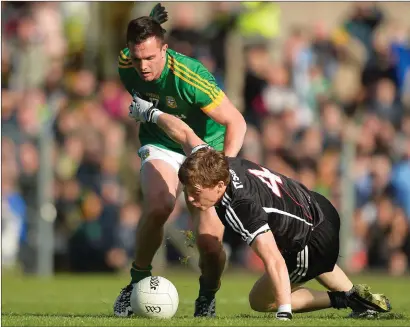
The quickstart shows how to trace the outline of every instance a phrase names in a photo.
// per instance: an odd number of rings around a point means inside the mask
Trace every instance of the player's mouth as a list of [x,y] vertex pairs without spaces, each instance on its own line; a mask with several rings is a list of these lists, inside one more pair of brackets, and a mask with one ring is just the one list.
[[147,78],[145,77],[149,77],[151,73],[149,72],[141,72],[142,77]]

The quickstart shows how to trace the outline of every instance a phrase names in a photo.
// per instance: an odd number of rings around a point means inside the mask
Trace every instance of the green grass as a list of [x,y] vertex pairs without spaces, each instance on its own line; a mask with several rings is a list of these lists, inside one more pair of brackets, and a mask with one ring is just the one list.
[[[247,296],[257,276],[241,272],[231,272],[225,274],[222,287],[217,297],[217,319],[192,319],[193,305],[197,291],[197,275],[184,271],[169,270],[160,274],[170,279],[177,287],[180,297],[180,305],[176,316],[170,320],[154,320],[135,317],[129,318],[117,318],[112,316],[112,304],[119,291],[128,281],[128,277],[121,275],[59,275],[52,279],[41,279],[33,277],[24,277],[18,274],[6,274],[2,276],[2,326],[195,326],[269,326],[285,324],[295,326],[383,326],[410,326],[410,277],[395,278],[379,275],[357,276],[352,278],[354,282],[364,282],[370,285],[374,291],[385,293],[392,300],[393,312],[382,315],[376,320],[354,320],[345,318],[349,311],[329,309],[312,313],[296,314],[291,323],[276,321],[271,314],[257,314],[250,309],[247,300]],[[311,282],[310,286],[320,288],[316,282]]]

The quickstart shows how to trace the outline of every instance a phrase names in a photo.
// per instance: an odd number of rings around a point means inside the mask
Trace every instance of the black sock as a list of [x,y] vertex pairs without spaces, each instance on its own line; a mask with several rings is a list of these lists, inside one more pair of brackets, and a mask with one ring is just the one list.
[[327,292],[331,302],[331,306],[334,308],[339,309],[347,308],[348,306],[347,295],[346,293],[348,292],[338,291],[329,291]]
[[219,290],[220,286],[220,281],[218,281],[214,283],[207,283],[203,277],[202,275],[199,279],[200,284],[199,295],[199,296],[214,297],[217,291]]
[[151,274],[152,267],[150,264],[148,267],[144,268],[138,267],[133,261],[130,271],[131,279],[131,283],[137,283],[143,279],[152,275]]

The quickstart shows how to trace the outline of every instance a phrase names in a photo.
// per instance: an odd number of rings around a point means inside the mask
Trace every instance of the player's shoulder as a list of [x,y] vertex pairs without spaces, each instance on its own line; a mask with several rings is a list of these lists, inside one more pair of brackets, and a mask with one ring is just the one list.
[[214,77],[204,65],[201,61],[177,52],[171,49],[167,50],[169,57],[169,65],[175,74],[181,74],[184,76],[188,76],[192,79],[196,79],[205,80],[208,82],[213,82],[215,81]]
[[189,69],[193,71],[198,71],[204,69],[206,69],[202,63],[198,60],[196,59],[180,53],[172,49],[168,49],[167,51],[170,56],[170,60],[174,62],[178,65],[179,64],[184,66]]
[[118,57],[118,68],[122,70],[123,69],[129,69],[133,67],[132,62],[130,56],[130,52],[128,48],[125,48],[121,50]]

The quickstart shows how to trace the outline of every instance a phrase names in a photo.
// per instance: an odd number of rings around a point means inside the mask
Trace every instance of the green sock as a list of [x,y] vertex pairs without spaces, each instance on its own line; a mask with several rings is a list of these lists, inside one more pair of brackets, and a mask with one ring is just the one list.
[[147,268],[141,268],[136,265],[134,261],[130,270],[131,279],[131,283],[137,283],[143,279],[147,277],[149,277],[153,275],[151,273],[152,267],[150,264]]

